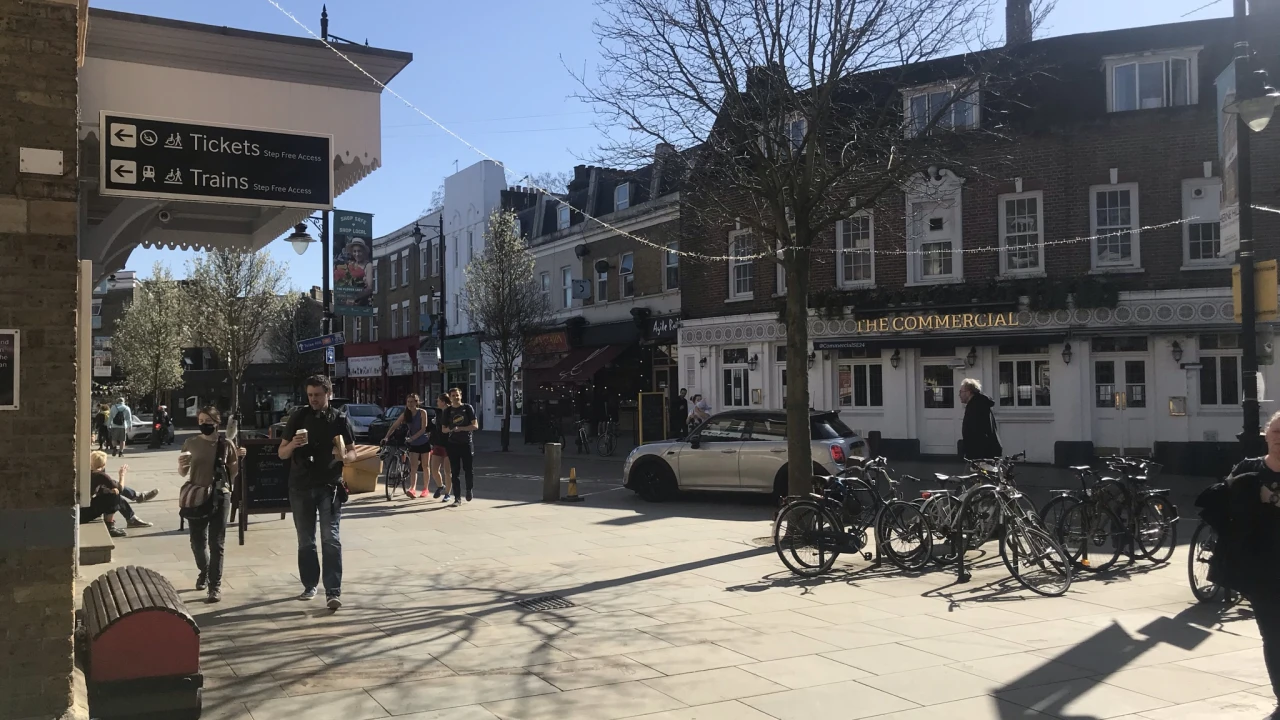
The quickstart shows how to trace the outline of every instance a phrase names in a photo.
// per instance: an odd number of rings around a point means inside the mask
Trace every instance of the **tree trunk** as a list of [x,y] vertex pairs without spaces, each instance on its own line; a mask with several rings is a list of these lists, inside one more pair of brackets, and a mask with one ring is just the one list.
[[809,389],[808,360],[809,344],[807,298],[809,283],[808,252],[784,254],[787,287],[785,312],[787,341],[787,394],[786,401],[788,468],[787,495],[807,495],[813,487],[813,461],[811,449],[811,432],[809,416]]
[[501,429],[501,448],[502,452],[509,452],[510,436],[511,404],[512,405],[510,372],[507,372],[507,378],[503,383],[503,397],[504,401],[503,408],[503,415]]

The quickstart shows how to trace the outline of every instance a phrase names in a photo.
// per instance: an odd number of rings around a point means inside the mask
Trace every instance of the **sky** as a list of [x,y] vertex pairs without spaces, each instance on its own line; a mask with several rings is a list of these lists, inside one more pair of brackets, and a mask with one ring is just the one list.
[[[602,136],[592,124],[593,110],[573,97],[580,88],[568,68],[591,74],[599,55],[591,26],[599,11],[592,0],[557,0],[551,3],[486,0],[467,2],[432,0],[327,0],[331,33],[355,41],[414,54],[414,60],[390,85],[402,96],[490,155],[522,173],[567,172],[590,159]],[[443,177],[482,158],[385,92],[382,99],[383,166],[335,200],[338,208],[374,213],[374,236],[389,232],[415,219],[429,204],[431,195]],[[1227,16],[1232,12],[1229,0],[1200,9],[1208,0],[1060,0],[1038,35],[1055,36],[1174,22]],[[304,36],[304,32],[266,0],[90,0],[95,7],[278,34]],[[267,246],[276,260],[286,265],[293,288],[301,290],[321,283],[319,246],[300,257],[281,239]],[[167,264],[181,277],[192,252],[137,248],[126,265],[146,277],[155,261]],[[321,0],[276,0],[318,33]]]

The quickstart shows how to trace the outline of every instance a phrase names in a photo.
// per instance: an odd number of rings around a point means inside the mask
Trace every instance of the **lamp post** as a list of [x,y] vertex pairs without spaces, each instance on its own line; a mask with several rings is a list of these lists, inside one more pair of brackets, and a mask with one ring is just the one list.
[[314,240],[307,232],[306,223],[310,223],[319,231],[322,255],[322,270],[323,334],[330,334],[332,330],[332,306],[330,252],[329,211],[321,211],[319,219],[313,216],[304,217],[304,222],[296,225],[293,233],[287,238],[298,255],[303,255]]
[[1248,41],[1249,25],[1245,0],[1233,0],[1233,13],[1236,37],[1234,65],[1236,79],[1235,100],[1224,109],[1236,115],[1237,177],[1239,215],[1239,245],[1237,256],[1240,274],[1241,335],[1243,388],[1241,447],[1246,456],[1258,455],[1260,444],[1260,409],[1258,395],[1258,372],[1255,282],[1255,257],[1253,233],[1250,143],[1250,132],[1261,132],[1268,125],[1280,96],[1275,89],[1267,86],[1265,70],[1252,70],[1252,53]]
[[[445,242],[443,214],[441,210],[438,223],[437,248],[438,255],[440,311],[436,325],[439,347],[439,371],[441,378],[441,389],[443,393],[447,388],[444,365],[444,350],[446,335],[446,283]],[[415,223],[412,234],[419,247],[424,236],[419,225]]]

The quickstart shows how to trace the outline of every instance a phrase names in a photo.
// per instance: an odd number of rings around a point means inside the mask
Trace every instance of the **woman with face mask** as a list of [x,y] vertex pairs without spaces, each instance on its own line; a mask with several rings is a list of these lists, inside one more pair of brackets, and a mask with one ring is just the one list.
[[235,478],[238,468],[239,458],[244,456],[246,450],[238,448],[228,439],[219,437],[220,412],[213,406],[206,406],[200,410],[197,417],[200,433],[186,441],[178,458],[178,473],[194,484],[210,488],[213,494],[214,511],[208,518],[188,520],[191,546],[199,573],[195,586],[197,590],[208,589],[208,603],[220,602],[220,586],[222,577],[227,519],[231,487],[217,483],[215,470],[220,449],[228,480]]

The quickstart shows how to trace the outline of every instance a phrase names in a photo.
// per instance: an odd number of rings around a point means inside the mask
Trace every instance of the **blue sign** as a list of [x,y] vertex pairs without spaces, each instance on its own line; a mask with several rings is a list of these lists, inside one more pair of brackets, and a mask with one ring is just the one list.
[[303,354],[324,348],[330,348],[345,344],[345,334],[341,332],[331,334],[305,340],[299,341],[297,345],[299,354]]
[[336,365],[336,354],[335,349],[332,345],[326,348],[326,364],[331,365]]

